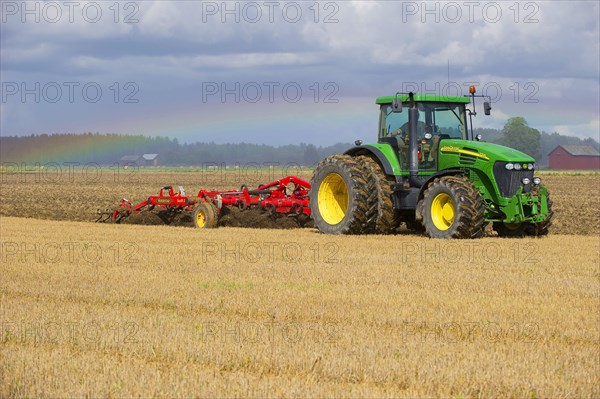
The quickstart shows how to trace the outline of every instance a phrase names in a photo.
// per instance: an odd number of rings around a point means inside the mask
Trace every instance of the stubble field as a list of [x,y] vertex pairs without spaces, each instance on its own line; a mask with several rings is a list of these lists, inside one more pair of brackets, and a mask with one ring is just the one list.
[[115,175],[112,170],[97,177],[65,174],[3,174],[0,196],[0,359],[0,397],[62,396],[127,397],[133,396],[272,397],[598,397],[600,393],[600,304],[599,175],[542,175],[552,194],[556,216],[550,237],[516,240],[491,237],[469,241],[437,241],[403,231],[394,236],[326,236],[311,228],[281,230],[227,227],[207,231],[169,226],[92,224],[96,208],[112,207],[122,195],[140,201],[166,184],[183,184],[189,194],[201,188],[235,188],[241,183],[256,185],[283,175],[283,171],[250,173],[230,171],[212,173],[144,172]]

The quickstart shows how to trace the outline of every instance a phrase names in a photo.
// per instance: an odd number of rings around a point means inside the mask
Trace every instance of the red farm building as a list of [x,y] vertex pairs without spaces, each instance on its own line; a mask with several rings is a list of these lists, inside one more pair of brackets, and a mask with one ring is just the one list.
[[549,165],[550,169],[570,169],[581,170],[600,169],[600,153],[593,147],[586,145],[559,145],[548,154],[549,158]]

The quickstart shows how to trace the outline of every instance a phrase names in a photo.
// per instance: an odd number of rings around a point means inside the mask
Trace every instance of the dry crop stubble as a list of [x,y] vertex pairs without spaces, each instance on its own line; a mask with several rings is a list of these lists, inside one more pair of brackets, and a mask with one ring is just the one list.
[[0,357],[0,396],[264,396],[491,397],[560,396],[597,397],[599,376],[598,237],[564,236],[518,240],[492,238],[470,241],[439,241],[411,235],[346,237],[320,235],[313,229],[277,230],[228,228],[206,231],[179,227],[93,224],[1,217],[2,241],[0,295]]

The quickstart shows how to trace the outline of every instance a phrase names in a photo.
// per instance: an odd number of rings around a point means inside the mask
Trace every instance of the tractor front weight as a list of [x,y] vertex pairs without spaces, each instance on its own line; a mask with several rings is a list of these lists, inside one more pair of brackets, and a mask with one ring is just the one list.
[[508,200],[507,204],[500,209],[506,217],[501,221],[507,223],[539,223],[543,222],[548,218],[549,210],[547,196],[548,198],[547,188],[543,186],[529,192],[524,192],[521,187],[516,194]]

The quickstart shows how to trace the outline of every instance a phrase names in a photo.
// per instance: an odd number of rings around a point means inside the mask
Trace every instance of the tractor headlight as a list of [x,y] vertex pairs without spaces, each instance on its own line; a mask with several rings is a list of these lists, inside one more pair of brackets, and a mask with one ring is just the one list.
[[530,184],[531,180],[528,178],[526,177],[522,179],[522,183],[525,185],[526,185]]
[[536,185],[540,185],[541,183],[541,178],[537,177],[534,177],[533,179],[533,183]]
[[515,163],[514,165],[514,169],[516,170],[520,170],[522,169],[522,165],[519,163]]
[[513,170],[514,168],[514,164],[512,163],[507,163],[505,166],[506,169],[509,170]]
[[528,163],[527,165],[527,169],[529,170],[533,170],[534,166],[532,163]]

